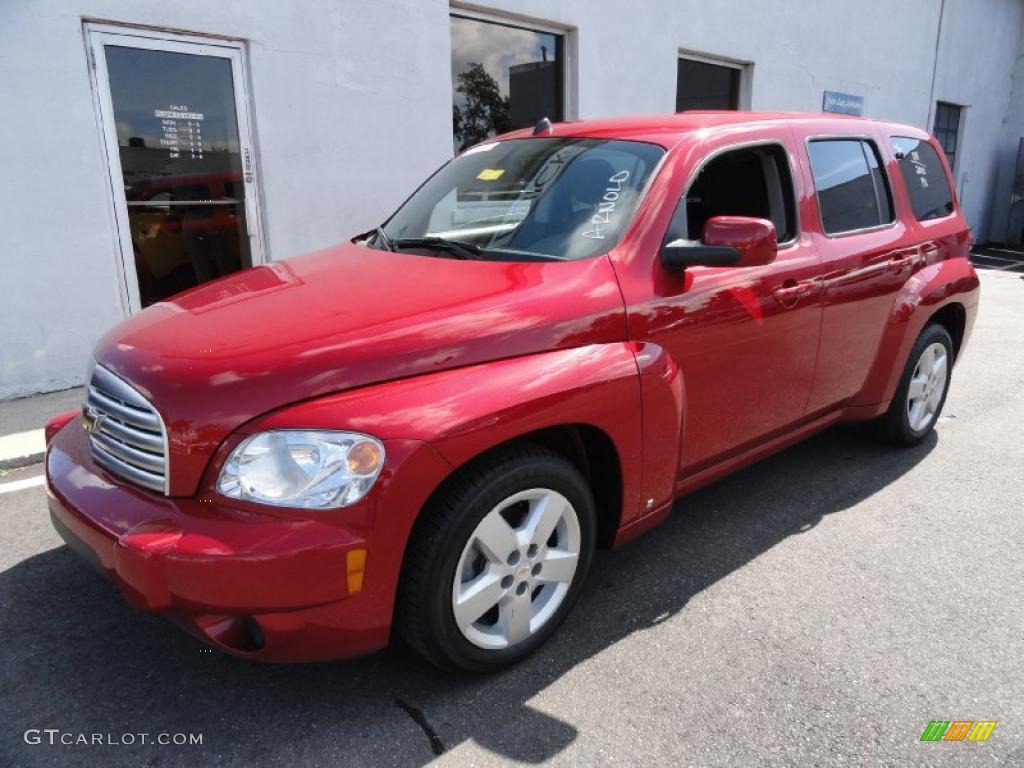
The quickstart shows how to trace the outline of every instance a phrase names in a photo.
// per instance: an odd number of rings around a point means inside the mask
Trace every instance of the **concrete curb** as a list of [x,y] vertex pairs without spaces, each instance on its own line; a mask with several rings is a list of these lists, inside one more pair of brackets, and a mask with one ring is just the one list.
[[0,435],[0,470],[8,470],[32,465],[41,462],[45,454],[45,439],[43,429],[34,429],[10,435]]
[[4,458],[0,459],[0,470],[8,470],[22,468],[43,462],[45,451],[23,456]]
[[53,415],[80,408],[85,392],[80,387],[67,390],[0,402],[0,470],[8,470],[35,465],[43,461],[45,453],[45,439],[43,426]]
[[32,429],[12,434],[0,435],[0,469],[11,469],[31,465],[41,461],[45,452],[45,438],[43,429]]

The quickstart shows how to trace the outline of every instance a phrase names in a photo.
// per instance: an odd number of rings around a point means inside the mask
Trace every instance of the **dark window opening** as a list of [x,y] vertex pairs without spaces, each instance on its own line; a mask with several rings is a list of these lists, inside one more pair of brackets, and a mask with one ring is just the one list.
[[837,234],[872,228],[892,223],[894,219],[891,191],[877,149],[873,143],[857,139],[813,140],[809,146],[809,153],[823,228],[826,234]]
[[545,116],[555,123],[564,119],[564,36],[505,24],[451,15],[453,132],[456,151],[460,151],[497,134],[534,125]]
[[736,110],[739,106],[740,68],[718,65],[680,57],[678,61],[677,78],[676,111],[709,109]]
[[892,137],[892,145],[904,180],[915,217],[921,221],[943,217],[953,212],[954,208],[952,191],[938,154],[930,143],[906,137]]
[[795,238],[797,233],[795,195],[786,151],[778,144],[731,151],[713,159],[705,165],[676,209],[665,242],[681,239],[700,241],[707,221],[715,216],[730,215],[767,219],[775,225],[778,241],[786,242]]
[[936,106],[935,122],[933,133],[945,152],[949,166],[955,173],[959,138],[959,131],[961,119],[961,106],[939,101]]

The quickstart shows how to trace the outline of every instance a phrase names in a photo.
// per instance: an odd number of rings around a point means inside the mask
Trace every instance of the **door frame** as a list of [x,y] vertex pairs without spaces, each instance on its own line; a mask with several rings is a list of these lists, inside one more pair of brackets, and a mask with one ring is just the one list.
[[259,177],[257,173],[257,148],[249,95],[247,59],[244,41],[220,37],[211,37],[101,22],[84,21],[83,27],[93,99],[108,178],[108,186],[119,259],[120,294],[125,315],[134,314],[142,309],[129,223],[111,93],[103,46],[108,44],[142,49],[174,52],[228,59],[231,63],[232,78],[240,153],[242,157],[245,218],[252,267],[267,262]]

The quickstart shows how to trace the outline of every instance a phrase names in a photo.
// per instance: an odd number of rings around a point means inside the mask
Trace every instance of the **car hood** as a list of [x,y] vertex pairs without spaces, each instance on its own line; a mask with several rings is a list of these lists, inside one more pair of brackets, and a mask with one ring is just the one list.
[[112,329],[96,347],[96,360],[142,392],[161,414],[167,427],[172,495],[193,495],[211,455],[229,433],[255,417],[290,403],[369,384],[503,358],[626,338],[624,310],[610,261],[605,256],[574,262],[518,262],[466,261],[404,253],[392,253],[347,243],[322,251],[236,273],[147,308]]

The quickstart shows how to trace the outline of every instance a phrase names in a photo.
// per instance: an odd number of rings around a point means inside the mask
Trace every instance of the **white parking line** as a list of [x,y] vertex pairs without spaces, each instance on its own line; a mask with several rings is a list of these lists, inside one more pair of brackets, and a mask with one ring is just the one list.
[[1003,253],[1007,253],[1012,254],[1018,258],[1024,260],[1024,252],[1007,249],[1003,248],[994,247],[990,247],[985,250],[990,250],[997,251]]
[[44,485],[46,476],[40,475],[34,477],[18,480],[0,484],[0,494],[15,492],[29,488]]
[[976,267],[987,270],[996,271],[1015,271],[1020,269],[1024,264],[1024,258],[1012,259],[1005,256],[997,256],[986,252],[989,250],[999,250],[1005,253],[1013,253],[1018,256],[1022,256],[1016,252],[1003,249],[986,249],[986,251],[978,251],[972,252],[972,260]]

